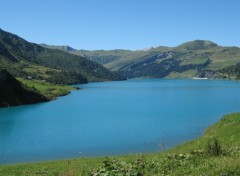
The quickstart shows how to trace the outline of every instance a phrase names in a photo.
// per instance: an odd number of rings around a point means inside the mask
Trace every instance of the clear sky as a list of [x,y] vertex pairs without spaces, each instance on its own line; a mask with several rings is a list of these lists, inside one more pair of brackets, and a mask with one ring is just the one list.
[[91,50],[102,49],[113,49],[120,48],[133,50],[147,48],[153,46],[175,46],[187,41],[198,39],[209,40],[225,46],[240,46],[240,0],[1,0],[0,5],[0,28],[18,35],[29,41],[36,43],[44,43],[54,45],[69,45],[77,49],[87,49]]

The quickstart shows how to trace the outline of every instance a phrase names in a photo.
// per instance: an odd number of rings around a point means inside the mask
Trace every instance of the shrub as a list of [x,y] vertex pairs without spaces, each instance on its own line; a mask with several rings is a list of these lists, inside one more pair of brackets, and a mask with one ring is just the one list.
[[219,156],[223,154],[223,151],[221,146],[218,140],[219,139],[213,138],[209,139],[207,142],[206,151],[208,155],[213,156]]

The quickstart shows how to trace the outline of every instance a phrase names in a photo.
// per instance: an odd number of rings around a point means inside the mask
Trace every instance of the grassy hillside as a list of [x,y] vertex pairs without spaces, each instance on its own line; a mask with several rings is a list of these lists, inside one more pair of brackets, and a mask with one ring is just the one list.
[[[112,68],[116,68],[117,65],[121,64],[122,66],[116,69],[122,72],[122,74],[128,77],[158,77],[156,78],[168,77],[174,73],[186,78],[195,76],[197,77],[220,78],[228,78],[239,79],[239,73],[237,69],[234,69],[240,61],[240,49],[236,47],[222,47],[212,42],[206,41],[197,40],[183,44],[177,47],[168,48],[164,51],[158,51],[158,48],[146,52],[147,54],[137,60],[130,58],[124,59],[117,62],[109,63],[106,66],[111,69]],[[189,72],[189,70],[195,70],[195,72]],[[231,74],[229,74],[229,70],[232,70]]]
[[23,84],[22,84],[11,75],[5,70],[0,70],[0,107],[14,106],[19,105],[25,104],[29,104],[47,101],[48,99],[44,96],[28,87]]
[[39,81],[37,80],[32,80],[20,78],[17,78],[23,85],[29,89],[30,89],[46,97],[47,99],[51,100],[57,98],[55,97],[63,96],[69,94],[71,90],[75,90],[77,88],[71,87],[73,86],[61,85],[51,84],[51,83]]
[[3,76],[0,68],[0,107],[12,106],[42,102],[52,100],[60,96],[63,96],[69,94],[71,90],[73,90],[77,89],[77,88],[70,86],[64,85],[60,85],[49,83],[45,81],[41,81],[36,79],[29,79],[19,78],[15,79],[15,78],[11,76],[11,78],[6,81],[1,80]]
[[129,175],[136,176],[145,175],[149,176],[158,175],[232,175],[240,175],[240,113],[235,113],[223,117],[219,122],[208,128],[203,136],[195,140],[188,142],[173,149],[164,152],[151,154],[142,154],[105,158],[91,158],[75,159],[59,161],[12,165],[0,166],[0,174],[4,176],[11,175],[24,175],[28,176],[39,175],[57,175],[61,176],[68,175],[73,176],[77,175],[108,176],[125,176]]
[[[238,68],[240,64],[240,48],[236,47],[222,47],[210,41],[198,40],[188,42],[175,47],[159,47],[142,50],[133,51],[125,50],[112,50],[108,51],[100,50],[95,51],[79,50],[75,50],[67,51],[73,54],[83,56],[104,65],[107,68],[114,71],[120,71],[122,75],[129,78],[140,77],[153,77],[157,78],[170,77],[175,77],[190,78],[194,76],[199,77],[218,78],[239,79],[240,72]],[[56,49],[64,50],[60,46]]]
[[90,60],[98,63],[103,65],[120,59],[128,55],[133,53],[133,51],[127,50],[117,50],[119,49],[113,50],[97,50],[93,51],[85,50],[78,50],[74,49],[69,46],[58,46],[52,45],[42,44],[40,45],[46,48],[55,49],[57,49],[63,51],[80,56],[84,57]]
[[21,38],[16,35],[6,32],[0,29],[0,67],[5,69],[15,76],[24,78],[29,77],[40,80],[45,80],[49,82],[60,84],[66,84],[85,83],[91,81],[106,81],[123,79],[119,74],[111,72],[101,65],[86,59],[80,56],[73,55],[59,50],[53,49],[49,49],[33,43],[28,42]]
[[54,99],[59,96],[67,95],[71,90],[75,90],[76,88],[69,86],[59,85],[48,83],[44,81],[34,80],[19,78],[16,79],[5,70],[0,70],[0,107],[13,106],[27,104],[37,103],[47,101]]

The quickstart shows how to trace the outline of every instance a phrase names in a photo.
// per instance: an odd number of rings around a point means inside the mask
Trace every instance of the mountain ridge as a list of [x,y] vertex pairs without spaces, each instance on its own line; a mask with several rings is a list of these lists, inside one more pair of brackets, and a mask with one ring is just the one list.
[[170,78],[187,78],[198,77],[217,78],[240,79],[239,67],[240,63],[240,48],[230,46],[228,47],[219,45],[209,40],[193,40],[174,47],[158,46],[160,47],[152,47],[146,50],[137,50],[133,51],[129,50],[97,50],[93,51],[83,50],[77,50],[70,52],[72,54],[81,55],[90,60],[92,60],[101,64],[112,71],[119,71],[124,76],[130,78],[142,77],[161,78],[167,77]]
[[40,43],[39,45],[44,47],[49,48],[61,50],[80,51],[84,52],[85,51],[89,52],[104,51],[106,52],[111,51],[133,51],[131,52],[138,51],[146,51],[153,50],[159,48],[176,48],[185,46],[195,44],[193,43],[197,44],[198,42],[202,43],[202,45],[216,46],[225,47],[233,47],[240,48],[240,47],[236,46],[234,46],[220,45],[210,40],[196,39],[194,40],[192,40],[184,42],[175,46],[160,45],[147,47],[146,48],[136,49],[135,50],[119,48],[111,49],[94,49],[90,50],[82,48],[78,49],[75,48],[69,45],[52,45],[44,43]]
[[[37,44],[29,42],[22,38],[14,34],[4,31],[0,29],[0,67],[7,70],[15,76],[21,77],[25,78],[30,76],[35,79],[44,80],[54,83],[63,84],[73,84],[90,82],[95,81],[105,81],[118,80],[125,79],[117,73],[110,72],[110,71],[101,65],[94,62],[90,61],[83,57],[70,54],[60,50],[52,49],[45,48]],[[63,76],[66,75],[66,78]]]

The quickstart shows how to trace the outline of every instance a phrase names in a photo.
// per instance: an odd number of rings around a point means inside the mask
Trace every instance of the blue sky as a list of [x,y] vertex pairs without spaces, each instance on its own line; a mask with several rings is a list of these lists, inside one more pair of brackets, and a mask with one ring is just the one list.
[[155,46],[175,46],[187,41],[198,39],[209,40],[225,46],[240,46],[240,0],[7,0],[1,1],[0,12],[0,28],[18,35],[29,41],[36,43],[43,43],[55,45],[69,45],[77,49],[87,49],[91,50],[102,49],[114,49],[118,48],[135,50]]

